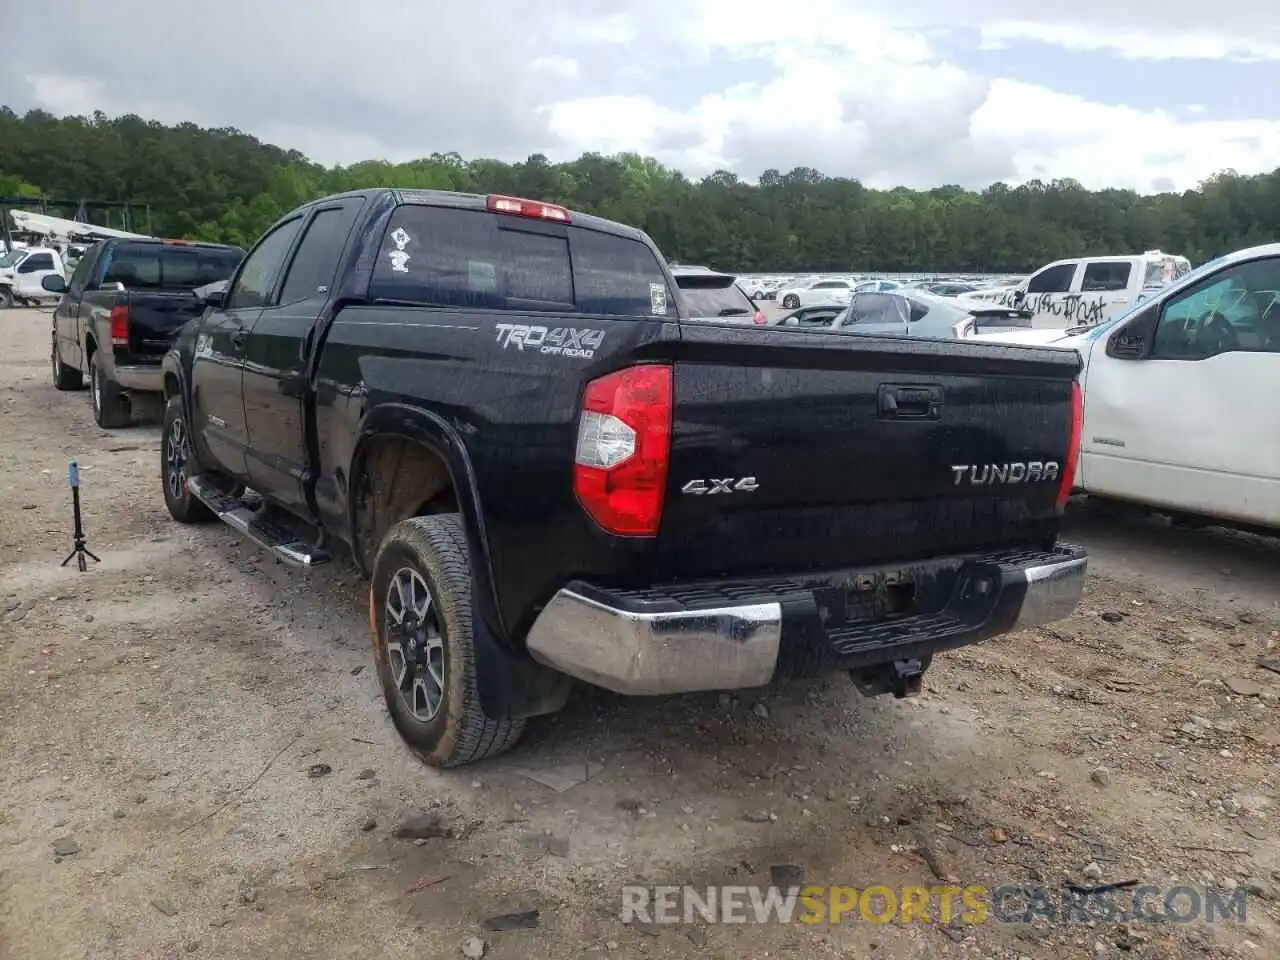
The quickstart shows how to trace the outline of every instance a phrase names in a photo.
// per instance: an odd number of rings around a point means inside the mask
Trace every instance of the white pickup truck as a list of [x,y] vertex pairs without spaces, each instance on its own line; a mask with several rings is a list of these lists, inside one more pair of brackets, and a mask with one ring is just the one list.
[[1211,522],[1270,531],[1280,530],[1280,329],[1280,243],[1240,250],[1198,268],[1102,325],[1061,330],[1027,330],[979,335],[977,339],[1052,346],[1078,350],[1082,357],[1083,425],[1077,485],[1092,497],[1129,502],[1193,522]]
[[1189,271],[1190,263],[1186,258],[1154,251],[1139,255],[1078,258],[1056,261],[1042,267],[1017,286],[972,291],[956,297],[960,302],[976,300],[1023,308],[1030,312],[1032,328],[1060,330],[1077,325],[1093,325],[1104,322]]
[[65,281],[67,276],[62,256],[58,250],[48,247],[26,247],[14,249],[0,257],[0,310],[16,305],[35,305],[45,300],[58,299],[47,292],[41,284],[46,276],[59,276]]

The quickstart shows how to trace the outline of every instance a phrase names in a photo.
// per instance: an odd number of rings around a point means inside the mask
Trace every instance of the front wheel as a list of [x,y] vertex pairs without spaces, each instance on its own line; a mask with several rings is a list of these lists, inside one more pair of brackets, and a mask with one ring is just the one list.
[[168,400],[164,413],[161,450],[162,455],[161,472],[165,505],[173,519],[184,524],[207,522],[216,518],[211,509],[191,493],[187,481],[196,469],[196,463],[192,457],[189,433],[181,396],[175,395]]
[[14,298],[11,290],[6,286],[0,286],[0,309],[11,309],[14,305]]
[[398,732],[424,762],[437,767],[459,766],[501,753],[514,745],[524,730],[525,720],[495,720],[486,716],[480,702],[473,639],[470,565],[465,535],[456,513],[409,518],[393,527],[383,539],[374,562],[370,600],[377,673],[387,706]]
[[795,309],[799,307],[799,298],[794,295],[789,295],[784,298],[782,306],[787,309]]

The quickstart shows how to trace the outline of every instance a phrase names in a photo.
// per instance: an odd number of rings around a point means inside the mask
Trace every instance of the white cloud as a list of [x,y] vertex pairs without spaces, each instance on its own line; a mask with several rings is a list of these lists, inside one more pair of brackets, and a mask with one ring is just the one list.
[[576,60],[566,56],[558,55],[536,57],[530,64],[532,70],[539,71],[562,80],[576,80],[579,75],[579,66]]
[[[1214,120],[1211,93],[1197,82],[1198,60],[1280,58],[1280,4],[1219,0],[1210,8],[1183,0],[1077,0],[1070,25],[1026,20],[1024,0],[974,0],[963,8],[927,0],[558,0],[549,10],[505,0],[388,0],[357,13],[344,0],[313,0],[304,15],[294,6],[223,0],[220,17],[203,26],[199,45],[167,42],[188,30],[182,6],[157,0],[63,0],[58,47],[78,51],[74,60],[55,57],[40,17],[23,4],[0,38],[0,102],[64,112],[134,112],[168,122],[233,125],[327,163],[376,158],[403,160],[438,151],[518,159],[536,151],[567,159],[585,150],[645,152],[698,177],[723,166],[751,179],[767,168],[806,166],[880,186],[984,185],[995,180],[1071,177],[1091,187],[1186,188],[1227,166],[1249,173],[1272,169],[1280,155],[1280,109],[1254,120]],[[1121,85],[1107,104],[1043,85],[975,73],[945,60],[938,47],[982,25],[982,42],[1027,70],[1020,45],[1031,40],[1063,46],[1090,58],[1095,80],[1109,57],[1184,60],[1189,89],[1171,93],[1164,111],[1128,107]]]
[[1080,24],[1056,24],[1025,21],[1000,21],[984,25],[981,30],[982,48],[990,50],[1004,50],[1019,42],[1031,41],[1052,45],[1079,52],[1107,52],[1127,59],[1152,61],[1189,60],[1252,62],[1280,60],[1280,44],[1239,36],[1229,36],[1209,30],[1168,34],[1145,32],[1132,29],[1102,29]]

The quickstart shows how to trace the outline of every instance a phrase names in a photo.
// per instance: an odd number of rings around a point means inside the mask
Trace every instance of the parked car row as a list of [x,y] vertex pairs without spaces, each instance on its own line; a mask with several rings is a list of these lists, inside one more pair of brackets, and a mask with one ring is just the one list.
[[1280,406],[1280,243],[1241,250],[1192,270],[1101,323],[1056,330],[1034,329],[981,335],[978,340],[999,343],[1044,345],[1080,354],[1083,364],[1080,377],[1085,403],[1078,486],[1091,496],[1138,504],[1192,524],[1219,523],[1274,532],[1280,529],[1280,431],[1274,413]]
[[1155,251],[1129,256],[1088,257],[1055,261],[1009,286],[935,295],[932,284],[906,285],[890,290],[868,290],[846,280],[811,281],[799,293],[784,287],[784,303],[799,305],[773,323],[792,330],[852,335],[899,336],[1052,347],[1080,353],[1085,414],[1077,488],[1095,498],[1127,502],[1170,515],[1183,523],[1218,523],[1273,532],[1280,529],[1280,438],[1270,412],[1280,406],[1280,245],[1240,251],[1193,271],[1186,258]]
[[957,300],[936,295],[921,289],[902,288],[888,291],[855,293],[847,307],[837,303],[805,307],[781,317],[777,322],[780,326],[864,334],[923,337],[941,339],[972,337],[989,331],[1030,327],[1031,319],[1027,312],[1018,308],[986,303],[963,304]]
[[[165,244],[95,248],[67,287],[53,326],[54,377],[67,387],[68,369],[109,371],[96,357],[152,363],[134,311],[182,322],[147,385],[163,389],[160,497],[177,523],[221,520],[290,565],[307,568],[344,554],[368,579],[376,674],[396,729],[426,762],[447,767],[502,752],[516,742],[528,718],[559,710],[577,681],[636,696],[756,687],[787,678],[847,670],[863,694],[917,693],[936,653],[1070,615],[1084,589],[1085,552],[1057,541],[1081,430],[1078,356],[1059,349],[812,335],[765,326],[732,276],[692,266],[671,270],[647,235],[623,225],[524,198],[372,189],[315,200],[281,218],[249,251]],[[115,289],[114,263],[162,262],[152,284]],[[192,303],[189,285],[226,272]],[[935,456],[938,432],[949,434],[947,460]],[[165,280],[185,268],[182,292]]]

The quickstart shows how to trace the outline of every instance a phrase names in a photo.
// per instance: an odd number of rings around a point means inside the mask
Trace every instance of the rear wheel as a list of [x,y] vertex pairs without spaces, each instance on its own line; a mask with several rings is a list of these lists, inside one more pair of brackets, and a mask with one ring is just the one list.
[[89,371],[92,407],[95,421],[100,427],[107,429],[128,426],[131,421],[131,414],[127,398],[123,396],[118,384],[102,374],[96,353],[89,358]]
[[374,563],[370,599],[377,673],[389,712],[399,733],[424,762],[437,767],[459,766],[501,753],[516,743],[524,729],[525,721],[488,719],[480,704],[472,629],[471,574],[465,535],[456,513],[411,518],[394,526],[383,540]]
[[787,309],[795,309],[799,307],[799,300],[797,296],[793,295],[788,295],[784,298],[782,306]]
[[83,389],[83,378],[80,371],[66,366],[62,363],[58,351],[56,336],[52,342],[51,355],[51,362],[53,383],[56,389],[62,391],[71,391]]
[[165,504],[172,518],[183,524],[207,522],[217,518],[208,506],[190,492],[187,480],[198,472],[198,466],[191,454],[191,444],[181,396],[173,396],[168,400],[164,414],[161,450],[162,455],[161,472]]

